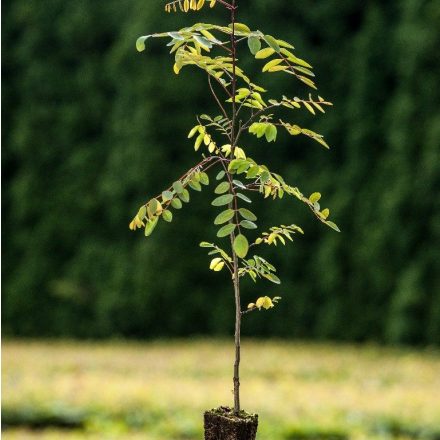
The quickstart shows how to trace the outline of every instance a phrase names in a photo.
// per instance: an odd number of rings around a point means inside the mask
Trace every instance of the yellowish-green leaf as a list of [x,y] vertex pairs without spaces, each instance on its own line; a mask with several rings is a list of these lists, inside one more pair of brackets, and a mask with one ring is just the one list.
[[246,176],[246,178],[251,179],[257,176],[259,172],[260,168],[258,165],[252,165],[248,170]]
[[272,48],[270,47],[259,50],[255,55],[255,58],[258,59],[263,59],[267,58],[275,53],[275,50]]
[[317,90],[317,88],[314,82],[310,79],[306,77],[299,75],[296,77],[301,80],[304,83],[310,87],[316,90]]
[[310,195],[309,199],[311,203],[315,203],[319,201],[321,198],[321,194],[319,192],[315,192]]
[[145,236],[147,237],[151,235],[155,228],[157,224],[159,217],[155,217],[147,221],[145,229]]
[[262,70],[264,72],[268,71],[270,69],[275,66],[283,62],[283,59],[274,59],[265,64],[265,65]]
[[158,209],[158,201],[155,199],[153,199],[149,202],[148,207],[149,213],[150,215],[154,215],[157,213]]
[[[267,296],[265,296],[257,299],[255,305],[260,311],[262,307],[263,308],[267,310],[274,307],[274,305],[272,299]],[[276,297],[277,299],[275,302],[278,300],[279,297]]]
[[176,209],[181,209],[182,207],[182,202],[180,201],[181,200],[176,198],[171,201],[171,206]]
[[201,126],[197,125],[196,126],[192,128],[188,135],[188,138],[192,138],[199,129],[199,127]]
[[264,297],[259,297],[261,298],[258,298],[255,304],[258,309],[261,310],[262,306],[263,308],[264,301]]
[[[251,29],[246,25],[242,23],[235,22],[234,25],[235,30],[240,31],[238,32],[250,33],[251,31]],[[232,29],[232,24],[231,24],[227,26]]]
[[285,71],[289,69],[289,66],[282,65],[279,65],[272,67],[268,69],[269,74],[270,73],[274,72]]
[[147,211],[146,206],[142,206],[139,210],[137,214],[137,216],[141,221],[145,218],[146,214]]
[[201,132],[199,135],[196,139],[194,146],[195,151],[198,151],[205,137],[205,133]]
[[333,229],[338,232],[341,232],[339,228],[334,222],[328,221],[324,223],[328,224],[327,225]]
[[327,219],[330,213],[330,210],[327,208],[325,208],[325,209],[321,211],[321,214],[324,219]]
[[275,125],[271,124],[267,124],[265,131],[265,135],[267,142],[275,141],[277,136],[277,128]]
[[223,268],[225,263],[224,262],[222,258],[218,258],[218,257],[212,260],[210,264],[210,269],[214,271],[219,271]]
[[294,46],[291,44],[283,40],[279,39],[276,40],[279,46],[287,48],[294,49]]
[[144,51],[145,49],[145,42],[150,36],[148,35],[146,36],[142,36],[137,39],[136,44],[136,49],[140,52]]
[[308,111],[314,115],[316,114],[314,109],[313,108],[308,102],[304,101],[303,102],[304,106],[306,107]]

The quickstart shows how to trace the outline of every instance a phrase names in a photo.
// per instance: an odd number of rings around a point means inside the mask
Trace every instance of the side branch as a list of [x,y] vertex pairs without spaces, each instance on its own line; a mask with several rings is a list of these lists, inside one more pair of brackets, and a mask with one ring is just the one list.
[[218,97],[213,87],[210,74],[208,74],[208,82],[210,89],[210,90],[218,105],[224,116],[229,120],[229,118],[227,113],[224,107]]
[[[185,181],[189,176],[198,171],[206,171],[216,164],[225,160],[227,160],[223,158],[218,156],[209,156],[204,159],[196,165],[191,168],[181,176],[178,180],[182,182],[185,187],[187,183]],[[172,184],[164,191],[171,191],[173,188]],[[153,198],[157,199],[162,197],[162,193]],[[145,205],[149,204],[147,202]]]

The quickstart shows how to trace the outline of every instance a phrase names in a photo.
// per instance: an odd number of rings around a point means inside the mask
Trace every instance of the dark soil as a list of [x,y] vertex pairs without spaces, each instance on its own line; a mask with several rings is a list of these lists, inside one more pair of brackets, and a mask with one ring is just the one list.
[[255,440],[258,426],[258,415],[246,413],[245,411],[240,411],[236,416],[231,408],[225,407],[219,407],[205,412],[204,417],[204,422],[205,440]]

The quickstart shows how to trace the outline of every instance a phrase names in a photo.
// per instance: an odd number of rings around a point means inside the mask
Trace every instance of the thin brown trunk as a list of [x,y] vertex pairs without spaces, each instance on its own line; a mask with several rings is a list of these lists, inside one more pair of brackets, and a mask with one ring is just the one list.
[[[238,271],[238,259],[233,247],[233,243],[235,239],[235,233],[231,233],[231,242],[233,261],[233,279],[235,303],[236,312],[235,317],[235,355],[233,380],[234,388],[234,413],[237,414],[240,410],[240,377],[239,373],[240,361],[240,341],[241,319],[240,289]],[[236,1],[232,0],[231,16],[232,30],[231,39],[232,61],[232,117],[231,140],[231,156],[234,157],[234,151],[236,140],[235,134],[236,116],[236,102],[235,98],[236,92],[236,43],[235,39]]]
[[234,251],[234,284],[235,304],[236,308],[235,327],[235,351],[234,374],[233,380],[234,386],[234,413],[238,413],[240,410],[240,379],[239,375],[240,357],[240,341],[241,319],[240,289],[239,282],[237,257]]

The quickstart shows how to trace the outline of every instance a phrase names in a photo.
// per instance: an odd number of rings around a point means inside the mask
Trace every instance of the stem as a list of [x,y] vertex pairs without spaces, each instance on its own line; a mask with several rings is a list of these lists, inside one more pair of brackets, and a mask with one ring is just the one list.
[[228,114],[227,113],[220,101],[212,85],[211,79],[211,75],[208,74],[208,82],[210,89],[210,90],[218,105],[225,118],[229,120]]
[[[238,261],[236,253],[233,250],[233,279],[235,299],[236,312],[235,327],[235,351],[234,374],[233,380],[234,386],[234,413],[238,414],[240,410],[240,395],[239,391],[240,385],[239,371],[240,361],[240,346],[241,314],[240,293],[240,289],[238,271]],[[232,245],[235,238],[235,234],[231,234],[231,243]]]
[[[233,380],[234,388],[234,413],[238,414],[240,410],[240,378],[239,374],[240,360],[240,341],[241,319],[240,288],[240,283],[238,273],[238,258],[233,246],[235,239],[235,231],[230,234],[233,263],[233,280],[235,303],[236,312],[235,317],[235,355]],[[234,157],[234,151],[236,144],[236,134],[235,129],[237,112],[236,105],[236,83],[237,79],[236,74],[236,46],[235,33],[236,11],[236,0],[232,0],[231,17],[232,30],[231,37],[232,63],[232,79],[231,83],[232,89],[232,100],[231,153],[231,157]],[[237,209],[237,204],[236,195],[231,182],[232,178],[228,171],[228,177],[231,183],[231,191],[234,196],[234,208]]]

